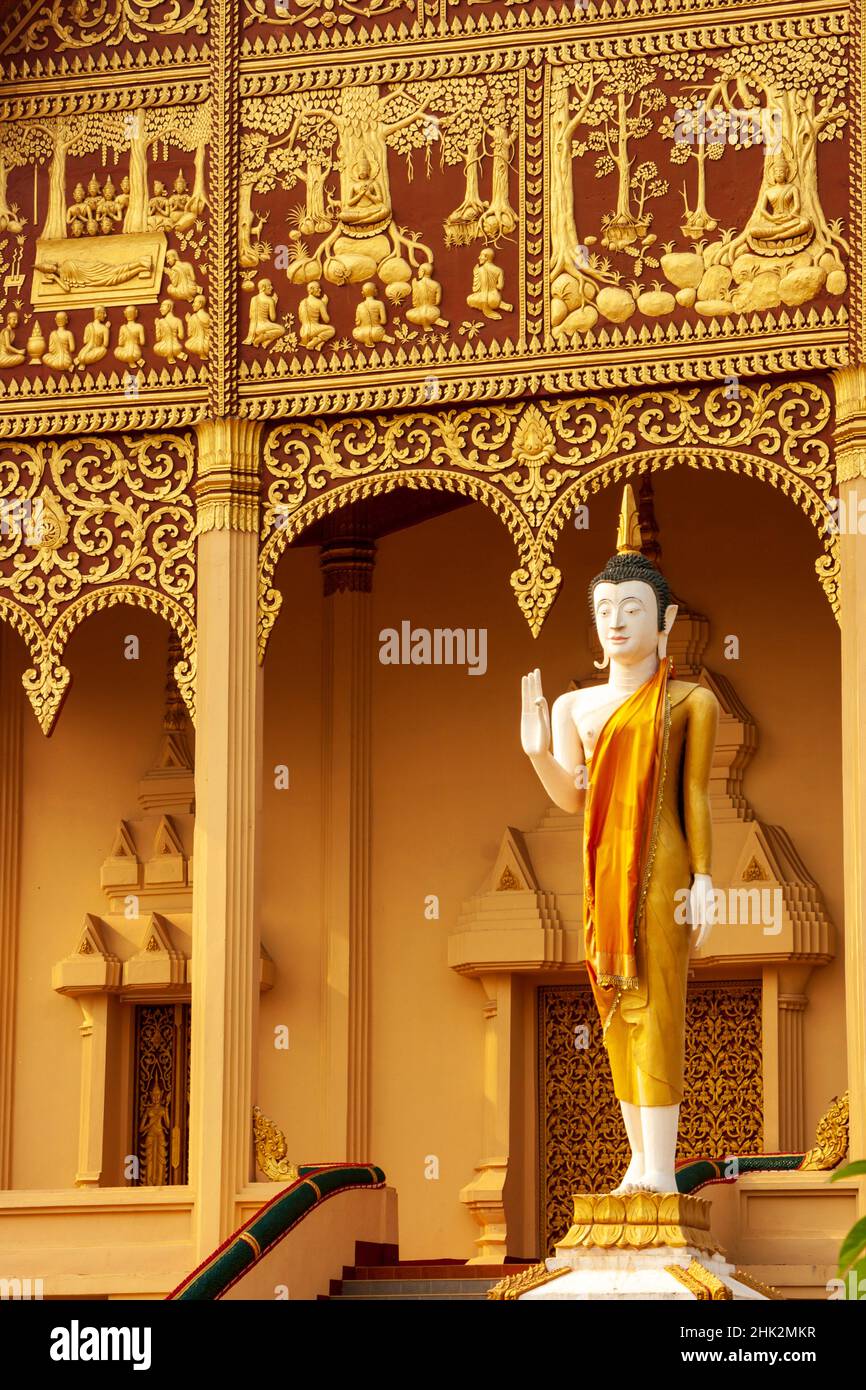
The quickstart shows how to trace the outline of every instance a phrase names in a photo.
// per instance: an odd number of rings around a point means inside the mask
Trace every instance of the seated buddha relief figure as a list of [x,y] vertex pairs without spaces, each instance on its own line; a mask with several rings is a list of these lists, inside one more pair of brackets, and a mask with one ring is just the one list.
[[766,183],[762,197],[746,228],[746,238],[751,249],[759,255],[775,257],[794,254],[806,248],[814,237],[814,223],[802,214],[800,191],[796,183],[796,167],[782,150],[770,157],[769,170],[770,179]]
[[675,1161],[679,1108],[683,1093],[686,989],[690,950],[703,944],[712,921],[711,824],[708,789],[718,718],[718,701],[709,689],[671,678],[665,648],[677,612],[666,579],[644,555],[633,494],[626,486],[616,553],[590,584],[589,601],[610,679],[560,695],[549,713],[537,670],[523,678],[521,743],[548,795],[565,812],[583,813],[583,913],[586,965],[631,1152],[628,1168],[616,1191],[676,1192]]
[[355,235],[370,235],[382,230],[391,220],[391,209],[384,192],[379,169],[363,152],[357,161],[352,165],[347,182],[347,190],[339,210],[340,221],[344,229],[353,231]]

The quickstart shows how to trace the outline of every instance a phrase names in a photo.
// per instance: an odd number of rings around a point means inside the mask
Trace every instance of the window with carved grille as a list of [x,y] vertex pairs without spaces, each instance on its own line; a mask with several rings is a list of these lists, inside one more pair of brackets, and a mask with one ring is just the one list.
[[139,1165],[139,1185],[178,1185],[187,1183],[188,1167],[190,1021],[191,1010],[189,1003],[136,1004],[134,1022],[134,1087],[132,1153],[137,1154]]

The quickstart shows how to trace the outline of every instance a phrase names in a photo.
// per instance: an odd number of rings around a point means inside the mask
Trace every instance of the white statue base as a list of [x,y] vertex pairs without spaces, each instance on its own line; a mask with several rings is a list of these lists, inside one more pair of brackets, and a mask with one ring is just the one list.
[[502,1280],[487,1296],[491,1298],[513,1300],[630,1300],[634,1299],[700,1301],[779,1299],[782,1295],[729,1264],[710,1234],[710,1201],[677,1193],[665,1194],[643,1191],[619,1197],[608,1194],[575,1194],[573,1226],[555,1249],[555,1255],[529,1270]]

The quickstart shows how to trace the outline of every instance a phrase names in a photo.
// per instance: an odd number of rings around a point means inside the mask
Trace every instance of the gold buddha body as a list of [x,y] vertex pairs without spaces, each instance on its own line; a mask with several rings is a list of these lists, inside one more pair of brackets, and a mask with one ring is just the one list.
[[[549,714],[537,670],[524,677],[521,741],[546,791],[563,810],[584,814],[584,923],[587,967],[631,1150],[631,1162],[617,1192],[641,1189],[676,1192],[675,1159],[679,1104],[682,1100],[686,989],[691,937],[699,948],[709,930],[713,889],[710,877],[711,829],[708,788],[718,717],[718,703],[709,689],[670,678],[665,646],[677,612],[664,577],[640,552],[640,535],[633,495],[626,487],[617,552],[590,585],[590,599],[609,681],[562,695]],[[690,924],[676,909],[683,889],[688,890]]]

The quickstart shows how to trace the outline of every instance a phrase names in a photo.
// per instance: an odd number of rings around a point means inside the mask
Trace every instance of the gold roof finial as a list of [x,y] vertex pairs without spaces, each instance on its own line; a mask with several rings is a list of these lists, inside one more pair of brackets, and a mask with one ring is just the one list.
[[637,508],[633,491],[631,485],[626,484],[624,488],[619,520],[616,549],[618,554],[642,552],[642,539]]

